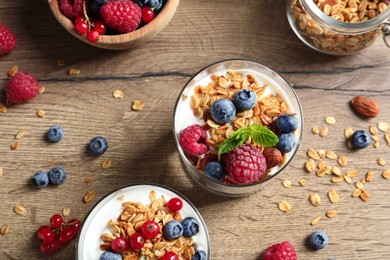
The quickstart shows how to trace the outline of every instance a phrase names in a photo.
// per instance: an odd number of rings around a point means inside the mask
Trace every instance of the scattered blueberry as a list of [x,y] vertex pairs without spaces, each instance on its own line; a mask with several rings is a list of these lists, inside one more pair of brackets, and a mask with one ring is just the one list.
[[223,98],[219,99],[212,104],[211,107],[210,111],[213,119],[218,123],[223,124],[228,123],[232,121],[236,114],[236,109],[234,105],[230,100]]
[[108,251],[104,252],[99,258],[99,260],[122,260],[122,256],[119,254]]
[[64,129],[60,126],[58,125],[54,125],[50,127],[47,133],[47,137],[49,141],[55,143],[55,142],[59,142],[64,136]]
[[185,217],[187,218],[183,219],[181,223],[183,227],[183,236],[187,237],[191,237],[195,235],[199,232],[199,228],[198,223],[193,217]]
[[49,177],[47,172],[41,171],[37,171],[33,176],[33,184],[39,188],[41,188],[46,187],[49,183]]
[[219,162],[211,162],[207,163],[204,169],[204,174],[216,180],[220,180],[224,178],[226,174],[226,172],[223,165]]
[[362,130],[357,130],[359,131],[355,131],[352,136],[351,139],[352,144],[355,149],[361,149],[365,148],[369,145],[370,141],[370,137],[369,134]]
[[256,104],[257,103],[257,99],[256,95],[253,91],[243,89],[245,90],[240,90],[240,91],[236,93],[235,97],[233,102],[237,109],[238,110],[240,111],[252,109]]
[[287,133],[283,132],[278,135],[279,141],[276,145],[276,146],[282,153],[286,153],[290,152],[293,148],[296,142],[296,139],[293,133]]
[[299,121],[296,117],[291,115],[287,115],[283,114],[278,117],[276,123],[278,128],[283,132],[284,132],[288,133],[293,132],[297,129],[299,125]]
[[191,258],[191,260],[206,260],[207,258],[206,253],[202,250],[196,250],[194,255]]
[[152,8],[152,9],[157,7],[157,6],[161,5],[162,1],[161,3],[161,0],[148,0],[146,4],[148,7]]
[[183,227],[181,223],[175,220],[168,221],[165,225],[163,230],[166,237],[166,238],[170,240],[174,240],[180,238],[183,234]]
[[328,237],[325,232],[319,230],[312,233],[309,238],[309,243],[312,248],[316,250],[322,249],[326,247],[328,243]]
[[61,167],[55,167],[51,169],[48,174],[49,178],[49,182],[54,185],[58,185],[64,183],[67,177],[67,172]]
[[147,3],[148,3],[149,0],[134,0],[134,3],[135,1],[138,5],[142,7],[143,6]]
[[102,155],[108,148],[108,144],[105,138],[101,136],[97,136],[92,139],[88,145],[87,148],[88,153],[94,155]]

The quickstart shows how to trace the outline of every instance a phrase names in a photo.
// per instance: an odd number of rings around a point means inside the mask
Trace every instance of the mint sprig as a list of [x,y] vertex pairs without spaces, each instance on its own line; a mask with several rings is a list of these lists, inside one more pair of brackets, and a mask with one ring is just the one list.
[[253,124],[248,127],[244,127],[239,129],[235,132],[227,139],[218,146],[218,154],[228,153],[235,148],[243,144],[250,136],[254,142],[261,145],[265,147],[275,146],[279,140],[276,134],[266,127],[259,124]]

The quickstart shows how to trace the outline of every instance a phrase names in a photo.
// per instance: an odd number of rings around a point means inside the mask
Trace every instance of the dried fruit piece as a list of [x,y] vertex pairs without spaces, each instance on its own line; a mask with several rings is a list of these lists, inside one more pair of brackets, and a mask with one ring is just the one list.
[[290,204],[286,201],[281,201],[278,205],[279,209],[284,212],[288,212],[291,211],[292,208]]
[[337,203],[339,200],[339,196],[337,192],[333,189],[330,189],[328,192],[328,197],[330,201],[330,202],[335,203]]
[[21,205],[15,205],[13,209],[15,213],[21,216],[25,216],[27,214],[27,210]]
[[321,216],[317,216],[311,223],[311,225],[317,225],[320,221],[322,217]]
[[372,118],[377,117],[380,111],[379,104],[378,106],[377,102],[370,98],[363,96],[357,96],[352,99],[351,104],[355,112],[359,114],[361,116],[365,118]]
[[314,193],[310,195],[309,198],[310,201],[312,205],[317,207],[321,205],[321,200],[318,194],[316,193]]

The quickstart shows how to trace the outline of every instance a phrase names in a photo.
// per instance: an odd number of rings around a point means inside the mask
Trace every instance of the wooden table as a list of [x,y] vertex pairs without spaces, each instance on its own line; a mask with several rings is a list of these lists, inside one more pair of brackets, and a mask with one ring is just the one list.
[[[17,64],[20,70],[33,73],[45,88],[45,92],[26,104],[7,107],[7,113],[0,113],[0,167],[4,170],[0,180],[0,225],[9,224],[9,235],[0,236],[0,259],[74,259],[74,241],[56,254],[46,257],[41,254],[35,233],[39,226],[48,224],[51,215],[62,212],[63,207],[70,207],[72,217],[82,218],[102,196],[119,187],[137,182],[157,182],[171,187],[187,196],[198,208],[207,223],[212,243],[212,259],[259,259],[261,252],[271,244],[287,240],[295,246],[299,259],[390,259],[390,181],[381,177],[381,173],[390,166],[379,166],[376,159],[381,158],[390,163],[389,149],[380,130],[380,146],[353,152],[346,147],[344,132],[345,127],[368,130],[369,126],[382,122],[390,123],[390,51],[380,39],[370,48],[358,54],[344,57],[327,56],[314,51],[299,41],[288,25],[285,10],[285,1],[182,0],[172,21],[167,28],[151,41],[141,46],[123,51],[110,51],[94,48],[75,39],[60,26],[52,15],[46,1],[33,0],[29,1],[16,0],[0,2],[0,22],[8,25],[18,36],[17,49],[9,55],[0,57],[0,78],[1,98],[4,105],[8,69]],[[185,173],[172,135],[172,115],[176,99],[186,81],[201,68],[213,62],[230,58],[245,58],[260,62],[276,70],[293,85],[301,101],[304,113],[303,139],[294,160],[283,173],[265,185],[261,191],[251,196],[237,199],[214,196],[193,183]],[[330,150],[348,156],[348,165],[341,172],[356,168],[358,175],[352,182],[360,180],[370,170],[374,171],[373,181],[364,185],[372,198],[367,202],[351,197],[354,184],[330,182],[331,176],[318,177],[304,170],[307,148]],[[70,173],[64,185],[37,190],[31,184],[31,177],[37,170],[48,170],[57,164],[62,166]],[[379,117],[369,120],[363,120],[355,115],[349,107],[350,100],[357,95],[370,96],[379,103],[381,110]],[[103,135],[109,140],[110,149],[102,156],[94,159],[85,154],[85,145],[95,135]],[[318,229],[326,231],[330,240],[327,249],[313,252],[304,244],[310,232]],[[52,124],[62,125],[66,133],[65,138],[57,144],[48,144],[43,135]],[[335,189],[341,197],[337,204],[331,204],[326,196],[329,189]],[[330,128],[328,136],[324,138],[310,132],[313,126]],[[323,201],[319,207],[312,206],[309,201],[310,193],[318,193]],[[286,214],[278,209],[278,203],[284,199],[292,205],[292,211]],[[12,207],[21,203],[28,211],[24,217],[15,214]],[[142,100],[146,106],[140,111],[132,111],[131,106],[132,100]],[[90,204],[84,204],[83,197],[91,188],[97,196]],[[124,99],[113,99],[112,92],[116,89],[124,91]],[[334,126],[324,123],[325,116],[333,116],[337,122]],[[69,68],[78,68],[82,72],[76,76],[66,75]],[[325,212],[332,209],[337,210],[337,217],[327,219]],[[101,164],[105,159],[113,161],[110,169],[102,169]],[[25,129],[27,134],[17,141],[15,136],[19,129]],[[282,186],[281,180],[290,180],[293,185],[290,189]],[[323,219],[315,226],[309,225],[319,215]],[[36,110],[43,110],[46,114],[42,119],[36,115]],[[20,141],[18,150],[11,150],[10,145]],[[308,179],[304,188],[297,183],[302,179]],[[60,58],[66,62],[63,67],[56,66]],[[338,165],[335,161],[324,159],[330,166]],[[94,182],[88,186],[85,178],[93,178]]]

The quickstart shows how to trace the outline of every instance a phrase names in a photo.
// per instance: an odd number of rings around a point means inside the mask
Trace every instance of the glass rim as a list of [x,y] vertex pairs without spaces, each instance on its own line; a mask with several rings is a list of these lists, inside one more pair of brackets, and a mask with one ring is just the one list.
[[315,17],[317,21],[335,31],[341,33],[353,34],[354,33],[364,33],[372,30],[377,28],[385,22],[390,20],[390,4],[386,11],[373,18],[366,21],[354,23],[342,22],[335,19],[327,15],[315,4],[313,0],[299,0],[302,4],[302,6],[307,13],[313,17]]

